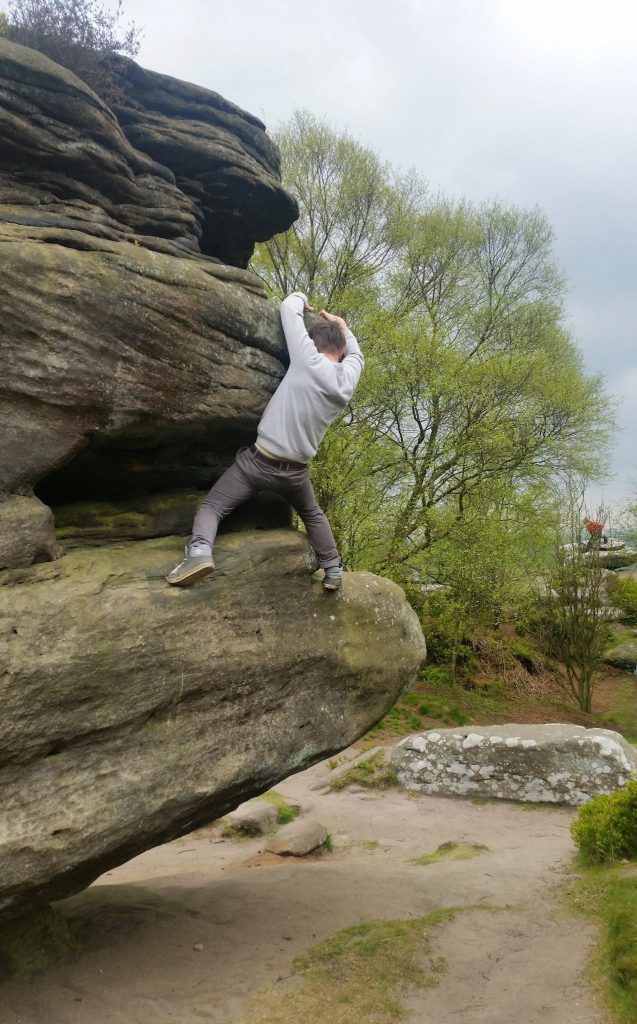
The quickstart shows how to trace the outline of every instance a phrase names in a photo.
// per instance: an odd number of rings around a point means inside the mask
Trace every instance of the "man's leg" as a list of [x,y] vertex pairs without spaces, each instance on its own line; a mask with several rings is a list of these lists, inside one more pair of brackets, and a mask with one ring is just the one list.
[[166,578],[168,582],[174,585],[186,585],[193,583],[207,575],[214,569],[212,550],[220,522],[239,505],[255,494],[258,489],[241,466],[246,463],[242,457],[244,453],[240,453],[232,466],[222,474],[203,501],[197,513],[193,524],[191,541],[186,551],[186,557]]
[[201,504],[193,522],[191,546],[197,548],[212,549],[220,523],[232,511],[255,494],[258,489],[247,475],[241,465],[243,453],[240,453],[232,466],[222,474]]
[[341,586],[342,566],[333,533],[326,515],[317,503],[309,476],[309,471],[306,470],[301,483],[297,486],[283,493],[297,512],[304,523],[309,540],[317,555],[320,567],[325,570],[324,585],[326,589],[337,589]]

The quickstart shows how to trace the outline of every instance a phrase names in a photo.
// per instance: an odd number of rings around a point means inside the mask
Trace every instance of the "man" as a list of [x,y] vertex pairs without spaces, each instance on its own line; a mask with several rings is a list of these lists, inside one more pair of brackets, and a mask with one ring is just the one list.
[[356,339],[343,319],[324,310],[320,312],[321,320],[307,333],[303,318],[304,310],[312,310],[304,293],[294,292],[281,303],[280,314],[290,359],[289,369],[266,408],[258,426],[256,444],[238,453],[234,463],[219,479],[202,503],[194,521],[191,541],[186,550],[186,557],[166,578],[170,585],[189,585],[214,571],[213,546],[219,524],[231,511],[260,490],[272,490],[286,498],[300,516],[324,573],[323,586],[331,592],[341,587],[343,568],[327,516],[317,504],[309,477],[308,462],[315,454],[328,427],[350,400],[362,372],[364,360]]
[[604,534],[605,524],[586,517],[583,521],[583,524],[589,534],[589,540],[586,545],[587,549],[591,549],[607,543],[607,539]]

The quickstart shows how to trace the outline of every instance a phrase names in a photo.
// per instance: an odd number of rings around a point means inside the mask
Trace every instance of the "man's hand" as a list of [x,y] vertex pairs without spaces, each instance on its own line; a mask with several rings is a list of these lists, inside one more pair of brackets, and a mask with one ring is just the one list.
[[332,314],[325,310],[321,310],[319,315],[328,321],[328,322],[336,324],[342,331],[347,332],[349,331],[348,325],[344,319],[334,314]]
[[304,307],[304,311],[314,311],[314,307],[312,306],[307,302],[306,302]]

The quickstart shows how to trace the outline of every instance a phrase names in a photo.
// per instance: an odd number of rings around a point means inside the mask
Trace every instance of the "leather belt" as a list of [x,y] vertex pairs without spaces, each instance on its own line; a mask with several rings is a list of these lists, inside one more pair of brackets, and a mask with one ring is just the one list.
[[274,459],[267,456],[262,452],[253,444],[249,449],[250,452],[263,461],[272,466],[274,466],[280,469],[291,469],[298,470],[307,468],[306,464],[297,462]]

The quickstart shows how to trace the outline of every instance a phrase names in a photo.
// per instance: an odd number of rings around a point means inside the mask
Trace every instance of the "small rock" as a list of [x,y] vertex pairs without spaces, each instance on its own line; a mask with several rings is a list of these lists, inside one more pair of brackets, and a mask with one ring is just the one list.
[[234,811],[227,815],[226,820],[228,824],[238,831],[248,835],[263,835],[275,826],[277,817],[277,808],[267,802],[255,799],[239,805]]
[[193,950],[199,952],[203,951],[204,947],[202,943],[197,943],[193,945]]
[[274,838],[269,841],[266,848],[269,852],[282,856],[303,856],[320,846],[327,840],[328,834],[324,826],[314,819],[303,818],[282,827]]

